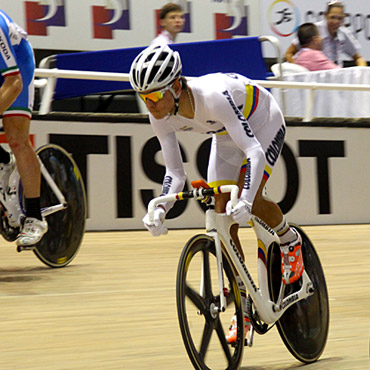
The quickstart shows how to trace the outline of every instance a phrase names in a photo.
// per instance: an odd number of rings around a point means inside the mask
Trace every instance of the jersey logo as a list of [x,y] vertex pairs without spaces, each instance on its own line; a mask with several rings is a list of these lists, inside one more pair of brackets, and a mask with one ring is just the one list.
[[225,96],[230,105],[237,117],[241,123],[245,132],[248,137],[254,137],[254,135],[249,125],[247,120],[235,104],[230,94],[226,89],[222,94]]
[[184,131],[189,131],[193,130],[193,127],[189,126],[183,126],[179,128],[179,130]]
[[206,122],[212,125],[218,123],[216,121],[212,120],[207,120]]
[[227,132],[226,131],[225,127],[224,127],[220,129],[215,131],[207,131],[206,134],[219,134],[223,132]]
[[244,187],[242,187],[246,190],[249,190],[251,185],[251,158],[247,158],[246,168],[245,179]]
[[11,56],[9,50],[7,46],[6,40],[3,40],[3,39],[0,33],[0,44],[1,50],[3,55],[6,59],[7,60],[11,59]]
[[284,143],[286,129],[284,125],[283,124],[268,147],[265,153],[265,156],[268,163],[272,166],[275,164],[278,158]]

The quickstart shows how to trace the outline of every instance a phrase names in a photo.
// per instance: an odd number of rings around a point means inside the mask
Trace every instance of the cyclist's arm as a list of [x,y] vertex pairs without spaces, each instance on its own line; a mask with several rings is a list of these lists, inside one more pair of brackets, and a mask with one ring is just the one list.
[[247,120],[240,111],[236,112],[236,104],[230,101],[220,94],[213,101],[213,110],[216,116],[224,125],[230,136],[236,145],[244,152],[247,159],[247,167],[244,186],[240,198],[246,200],[252,204],[262,179],[265,166],[265,154],[260,144],[249,125]]
[[3,84],[1,85],[0,92],[0,114],[2,114],[16,99],[22,90],[22,79],[16,59],[14,51],[9,38],[7,27],[3,18],[0,16],[0,36],[1,40],[0,57],[0,72],[4,80]]
[[[179,144],[175,132],[170,129],[168,123],[161,125],[156,122],[151,120],[153,129],[156,134],[161,146],[161,147],[166,169],[165,175],[162,186],[162,195],[176,193],[182,191],[184,187],[186,179],[186,175],[183,164]],[[163,207],[167,213],[173,206],[175,202],[167,202],[162,204]]]

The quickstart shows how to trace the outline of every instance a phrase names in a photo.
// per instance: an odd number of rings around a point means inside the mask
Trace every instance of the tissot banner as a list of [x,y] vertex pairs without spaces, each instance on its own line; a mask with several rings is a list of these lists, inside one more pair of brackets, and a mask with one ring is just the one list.
[[[61,145],[72,154],[80,169],[86,184],[88,203],[88,213],[87,228],[91,230],[122,230],[143,228],[142,219],[146,212],[146,204],[155,196],[160,195],[164,173],[164,164],[159,144],[153,133],[152,128],[147,124],[80,122],[49,122],[36,120],[32,122],[31,130],[36,148],[49,142]],[[300,127],[288,127],[284,148],[271,177],[268,182],[267,191],[268,196],[277,201],[289,220],[301,224],[327,224],[370,223],[370,186],[370,171],[369,152],[370,128]],[[190,181],[205,178],[210,136],[180,132],[178,136],[182,151],[184,164],[187,175],[186,189],[191,188]],[[171,228],[204,228],[204,212],[196,201],[188,201],[179,202],[168,215],[167,226]]]

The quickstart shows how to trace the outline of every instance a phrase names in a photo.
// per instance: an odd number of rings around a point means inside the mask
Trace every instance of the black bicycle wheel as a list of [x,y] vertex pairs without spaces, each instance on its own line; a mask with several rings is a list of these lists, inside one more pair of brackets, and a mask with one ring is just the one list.
[[[48,231],[37,245],[34,251],[36,255],[42,262],[51,267],[63,267],[70,263],[76,255],[81,244],[84,234],[87,211],[85,190],[83,180],[76,164],[70,155],[62,148],[56,145],[50,144],[37,149],[37,153],[46,168],[65,198],[67,203],[67,208],[52,214],[46,217],[48,224]],[[58,200],[54,193],[47,183],[42,177],[41,186],[41,209],[45,208],[49,206],[59,204]]]
[[[318,256],[312,243],[308,237],[298,225],[292,225],[300,234],[302,238],[302,251],[306,271],[312,282],[315,290],[314,294],[304,300],[298,302],[289,308],[277,322],[278,331],[285,345],[295,358],[305,363],[311,363],[316,361],[322,353],[326,344],[329,326],[329,304],[327,288],[323,269]],[[281,269],[281,258],[279,246],[275,244],[269,251],[269,278],[271,298],[276,301],[279,291],[282,278]],[[301,287],[301,279],[294,283],[286,286],[286,296]]]
[[[240,293],[230,264],[227,258],[223,255],[223,271],[225,291],[227,306],[225,313],[213,309],[220,306],[219,288],[214,240],[206,235],[197,235],[190,239],[186,245],[179,260],[176,289],[178,318],[184,344],[190,359],[195,369],[207,370],[213,368],[221,368],[230,370],[238,369],[242,359],[244,344],[244,329],[243,316]],[[237,338],[235,346],[228,345],[226,338],[233,314],[237,316]]]

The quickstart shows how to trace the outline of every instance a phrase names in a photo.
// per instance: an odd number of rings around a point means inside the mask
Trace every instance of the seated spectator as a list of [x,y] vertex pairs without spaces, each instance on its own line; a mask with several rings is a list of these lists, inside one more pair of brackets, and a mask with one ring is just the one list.
[[[360,44],[348,27],[343,27],[343,23],[345,18],[344,5],[341,1],[330,1],[327,5],[325,16],[323,20],[315,23],[323,40],[323,53],[333,62],[342,67],[345,59],[349,57],[352,59],[357,66],[367,66],[366,60],[361,56],[360,51],[361,47]],[[300,47],[298,39],[295,38],[285,54],[286,61],[293,63],[294,61],[294,55],[299,51]]]
[[341,68],[333,62],[329,60],[327,56],[321,51],[323,46],[322,39],[319,33],[318,29],[316,25],[312,23],[305,23],[299,27],[297,33],[301,49],[298,53],[295,59],[295,63],[304,67],[311,71],[334,69]]
[[174,3],[166,3],[161,9],[159,14],[160,24],[162,30],[160,34],[151,42],[151,45],[155,44],[164,45],[171,44],[175,43],[176,35],[183,30],[185,21],[184,15],[181,7]]

